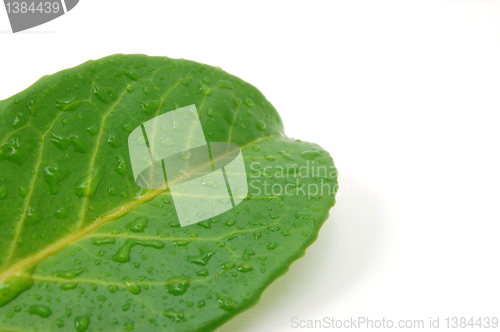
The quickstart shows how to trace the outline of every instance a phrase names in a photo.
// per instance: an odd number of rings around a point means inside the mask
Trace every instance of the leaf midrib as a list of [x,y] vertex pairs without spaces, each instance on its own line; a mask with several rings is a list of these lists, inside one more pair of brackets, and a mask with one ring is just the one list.
[[[168,188],[166,189],[152,190],[139,198],[139,199],[132,201],[118,208],[112,212],[102,217],[98,218],[91,224],[84,228],[80,229],[74,233],[60,239],[51,245],[42,250],[36,254],[18,262],[12,265],[2,272],[0,274],[0,281],[5,279],[17,272],[35,265],[47,257],[57,252],[65,247],[72,242],[76,241],[100,227],[106,223],[114,220],[126,214],[136,207],[153,199],[160,194],[168,190]],[[259,138],[244,145],[240,148],[243,149],[260,141],[278,137],[285,137],[281,134],[276,134]]]

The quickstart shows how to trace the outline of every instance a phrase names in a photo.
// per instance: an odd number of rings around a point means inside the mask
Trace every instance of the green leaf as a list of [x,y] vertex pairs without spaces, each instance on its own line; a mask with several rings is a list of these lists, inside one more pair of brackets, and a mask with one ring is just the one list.
[[[0,268],[0,331],[210,331],[257,302],[263,290],[295,261],[315,239],[332,206],[337,187],[336,172],[330,155],[317,145],[287,138],[276,110],[255,87],[217,68],[189,61],[139,55],[113,55],[44,77],[26,90],[0,103]],[[207,142],[232,142],[241,147],[249,185],[249,193],[245,200],[223,214],[196,224],[180,227],[169,189],[146,190],[135,184],[128,152],[127,139],[131,131],[156,116],[192,104],[196,105]]]

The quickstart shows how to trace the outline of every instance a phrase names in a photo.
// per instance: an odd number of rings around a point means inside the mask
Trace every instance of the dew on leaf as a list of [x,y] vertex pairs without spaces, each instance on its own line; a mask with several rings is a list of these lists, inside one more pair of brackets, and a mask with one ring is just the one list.
[[211,94],[211,89],[207,86],[205,84],[201,84],[200,89],[205,96],[210,96]]
[[275,242],[271,242],[267,245],[267,249],[270,250],[274,250],[276,248],[278,244]]
[[207,269],[202,269],[196,272],[197,277],[198,276],[202,276],[203,277],[208,276],[209,273]]
[[215,255],[215,252],[213,251],[207,251],[199,248],[200,254],[199,256],[188,256],[188,260],[189,262],[197,265],[205,266],[209,263],[208,262],[213,255]]
[[26,270],[18,272],[8,277],[0,282],[0,307],[8,303],[14,299],[23,292],[29,289],[33,286],[34,282],[32,276],[33,268],[31,268]]
[[42,217],[41,213],[37,212],[39,211],[31,207],[28,207],[26,214],[25,225],[28,226],[36,224],[41,221]]
[[59,277],[65,279],[69,279],[69,280],[73,279],[78,276],[85,272],[85,269],[81,268],[77,269],[62,270],[53,272],[53,274],[55,277]]
[[127,290],[131,293],[135,295],[139,294],[141,291],[141,289],[137,282],[136,282],[130,278],[126,277],[122,279],[124,283]]
[[190,285],[190,279],[184,276],[176,276],[178,277],[173,277],[168,279],[166,283],[166,286],[167,292],[175,296],[178,296],[183,294],[186,292]]
[[116,285],[110,285],[109,284],[108,289],[111,293],[115,293],[118,289],[118,286]]
[[266,129],[266,123],[264,121],[260,120],[256,123],[256,126],[258,130],[263,131]]
[[43,318],[47,318],[48,317],[52,314],[52,310],[48,307],[44,305],[33,305],[28,309],[28,313],[31,314],[35,314]]
[[161,145],[164,146],[174,146],[175,144],[175,143],[172,138],[168,137],[166,138],[165,138],[161,141]]
[[79,285],[75,282],[66,282],[68,283],[63,283],[60,285],[60,289],[63,290],[69,290],[74,289]]
[[237,267],[238,271],[243,272],[243,273],[248,272],[253,270],[253,265],[247,262],[243,263]]
[[227,271],[233,268],[234,268],[235,264],[235,262],[229,261],[222,263],[222,268]]
[[77,316],[74,321],[74,326],[77,332],[84,332],[88,329],[90,322],[90,318],[87,316]]
[[129,231],[136,233],[142,233],[148,225],[148,218],[144,217],[137,217],[135,220],[127,224],[126,227]]
[[247,97],[244,102],[245,104],[246,105],[250,107],[254,106],[254,104],[253,100]]
[[44,167],[44,179],[49,186],[49,190],[52,195],[56,195],[59,191],[57,184],[63,180],[68,175],[68,171],[61,167],[56,164],[52,165],[48,165]]
[[317,157],[322,155],[321,154],[319,151],[313,150],[307,150],[303,152],[299,155],[304,159],[309,160],[313,160]]
[[63,219],[68,217],[68,213],[66,209],[63,207],[61,207],[55,211],[55,216],[59,219]]
[[93,244],[98,246],[108,244],[115,244],[116,242],[115,238],[111,237],[95,237],[91,239],[91,240]]
[[222,293],[217,293],[217,299],[220,305],[220,308],[226,311],[230,311],[234,310],[235,303],[230,295]]
[[283,158],[287,160],[291,160],[290,161],[294,159],[286,152],[284,151],[278,151],[278,154]]
[[148,240],[132,239],[128,239],[122,247],[113,255],[112,260],[116,262],[123,263],[130,261],[130,253],[132,248],[136,245],[147,247],[151,247],[157,249],[161,249],[165,247],[165,245],[162,241],[158,240]]
[[170,308],[166,310],[164,310],[164,316],[171,319],[173,322],[178,323],[185,321],[186,321],[186,319],[183,311],[179,311],[172,309],[174,308]]
[[77,184],[74,189],[75,193],[78,197],[93,197],[96,191],[98,186],[102,180],[104,176],[104,172],[103,172],[101,167],[95,167],[90,173],[90,174],[82,178]]

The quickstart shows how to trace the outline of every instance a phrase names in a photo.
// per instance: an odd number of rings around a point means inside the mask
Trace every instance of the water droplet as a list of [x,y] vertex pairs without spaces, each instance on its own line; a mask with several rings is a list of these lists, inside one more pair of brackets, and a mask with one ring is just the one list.
[[175,145],[175,142],[169,137],[166,138],[161,141],[161,145],[164,146],[171,146]]
[[21,127],[22,126],[27,123],[28,119],[23,113],[18,113],[14,119],[13,124],[12,122],[12,127],[15,129],[17,129]]
[[118,286],[116,285],[110,285],[109,284],[108,289],[111,293],[115,293],[118,289]]
[[44,179],[47,183],[49,186],[49,190],[52,195],[56,195],[59,191],[57,185],[58,183],[67,177],[68,173],[64,168],[60,167],[56,164],[52,164],[54,165],[49,165],[45,167],[44,168]]
[[309,213],[305,212],[297,211],[295,214],[295,218],[301,220],[307,220],[312,216]]
[[164,310],[164,316],[171,319],[172,321],[176,323],[186,321],[186,319],[183,311],[177,311],[172,308],[168,308],[170,309]]
[[278,244],[275,242],[271,242],[267,245],[267,249],[270,250],[274,250],[276,248]]
[[189,150],[179,153],[179,158],[182,160],[186,161],[190,159],[191,159],[192,155],[191,151]]
[[219,293],[217,293],[217,299],[220,305],[220,308],[226,311],[230,311],[234,309],[235,304],[232,298],[232,297],[227,294]]
[[95,125],[92,125],[86,129],[88,133],[92,136],[93,136],[99,133],[99,126]]
[[230,219],[224,222],[224,224],[228,226],[232,226],[235,225],[236,221],[235,219]]
[[256,123],[256,125],[257,129],[263,131],[266,129],[266,123],[264,121],[260,120]]
[[207,269],[202,269],[196,272],[197,276],[201,276],[203,277],[208,276],[209,273]]
[[101,167],[96,167],[98,168],[94,168],[90,174],[81,179],[74,189],[75,193],[78,197],[93,197],[95,193],[98,186],[102,180],[104,176]]
[[198,256],[188,256],[188,260],[189,262],[197,265],[206,266],[208,262],[213,255],[215,255],[215,252],[211,251],[206,251],[202,249],[199,249],[200,253],[200,255]]
[[222,263],[222,268],[227,271],[233,268],[234,268],[235,264],[235,262],[229,261]]
[[99,86],[96,84],[92,84],[93,89],[93,93],[97,98],[100,101],[104,103],[109,103],[112,101],[116,100],[117,96],[112,88],[103,88]]
[[189,86],[189,85],[191,82],[193,78],[193,77],[188,76],[181,80],[181,83],[185,86]]
[[52,314],[52,310],[48,307],[43,305],[33,305],[28,309],[28,313],[33,314],[39,315],[40,317],[44,318],[48,317]]
[[115,168],[115,171],[121,175],[124,175],[127,168],[127,165],[125,159],[121,156],[116,156],[118,160],[118,164]]
[[115,244],[116,242],[115,238],[109,237],[93,237],[95,238],[91,238],[92,243],[97,246],[109,244]]
[[127,132],[131,132],[135,129],[134,128],[131,124],[125,124],[121,126],[122,129]]
[[135,323],[130,321],[129,321],[125,323],[124,326],[123,330],[126,331],[130,331],[134,329]]
[[233,87],[232,83],[226,80],[219,80],[218,85],[219,87],[231,90],[233,90]]
[[83,138],[76,135],[72,135],[69,139],[70,144],[73,146],[75,152],[81,153],[83,154],[87,153],[88,149],[88,145],[86,141]]
[[75,328],[77,331],[78,332],[84,332],[88,329],[90,322],[90,320],[88,316],[79,316],[75,318],[74,323]]
[[175,296],[178,296],[183,294],[186,292],[190,285],[190,279],[184,276],[180,276],[176,277],[173,277],[168,279],[166,283],[167,292]]
[[322,155],[321,154],[319,151],[313,150],[308,150],[303,152],[299,155],[303,158],[307,160],[313,160],[317,157]]
[[[193,241],[185,240],[177,240],[173,241],[173,242],[176,247],[181,247],[186,246]],[[185,220],[187,222],[189,222],[189,220],[186,220],[186,217]]]
[[201,84],[200,89],[205,96],[210,96],[211,94],[211,89],[207,86],[205,84]]
[[97,300],[101,302],[105,302],[107,299],[107,297],[103,295],[99,295],[98,297],[97,295]]
[[79,285],[75,282],[66,282],[68,283],[63,283],[60,285],[60,289],[63,290],[69,290],[74,289]]
[[141,102],[139,103],[141,107],[142,112],[143,112],[148,115],[150,115],[157,111],[160,106],[160,101],[154,100],[156,101],[151,101],[153,100],[147,102]]
[[254,151],[259,152],[261,150],[259,146],[253,146],[252,149]]
[[134,81],[138,81],[138,80],[140,77],[140,75],[135,72],[130,71],[126,71],[124,70],[123,72],[126,76]]
[[21,145],[19,138],[15,138],[4,144],[0,148],[0,162],[3,158],[15,163],[22,167],[26,158],[32,147],[30,144],[25,143]]
[[[181,131],[183,130],[183,126],[181,122],[179,122],[174,119],[172,121],[172,130],[177,131]],[[168,130],[167,131],[168,133]]]
[[132,303],[128,302],[122,306],[121,310],[125,312],[129,310],[131,306],[131,304]]
[[41,221],[41,214],[33,208],[32,207],[28,207],[26,215],[25,224],[27,226],[33,225],[36,224]]
[[265,156],[264,158],[269,161],[275,161],[276,159],[274,156],[270,155],[265,155]]
[[117,137],[113,134],[114,135],[108,135],[107,143],[112,147],[117,148],[120,146],[120,140],[116,138]]
[[136,282],[131,279],[127,277],[126,277],[122,279],[125,285],[125,286],[129,292],[135,295],[139,294],[141,292],[141,288],[140,287]]
[[249,263],[245,262],[237,267],[237,269],[241,272],[245,273],[253,270],[253,266]]
[[68,217],[68,211],[63,207],[59,207],[61,208],[57,209],[55,215],[57,219],[63,219]]
[[244,102],[245,104],[246,105],[250,107],[253,107],[254,105],[254,104],[253,100],[247,97]]
[[155,248],[156,249],[161,249],[165,247],[165,245],[162,241],[158,240],[146,240],[132,239],[128,239],[124,245],[113,255],[112,260],[116,262],[123,263],[130,261],[130,253],[133,246],[138,245]]
[[144,217],[137,217],[135,220],[126,225],[126,228],[130,231],[135,233],[139,233],[144,232],[144,231],[148,224],[148,218]]
[[243,254],[242,259],[246,261],[250,259],[249,258],[250,256],[254,256],[255,254],[255,252],[253,250],[249,249],[245,249]]
[[[76,109],[72,107],[70,108],[72,109],[68,109],[68,106],[75,101],[75,96],[73,96],[71,97],[62,99],[58,99],[56,104],[55,105],[56,108],[60,111],[73,111]],[[78,107],[78,104],[73,105],[77,107]]]
[[117,194],[117,190],[115,186],[111,186],[108,190],[108,193],[111,195],[115,195]]
[[0,282],[0,307],[8,303],[17,297],[18,295],[32,287],[34,283],[31,275],[34,269],[32,268],[26,270],[18,272],[6,278]]
[[284,151],[279,151],[278,154],[283,158],[287,160],[293,160],[291,156],[287,153]]
[[73,279],[78,276],[85,272],[85,269],[81,268],[77,269],[75,269],[63,270],[57,271],[53,273],[54,276],[59,277],[65,279]]
[[210,187],[218,188],[217,184],[214,178],[210,176],[206,176],[202,178],[201,177],[200,183],[205,186]]

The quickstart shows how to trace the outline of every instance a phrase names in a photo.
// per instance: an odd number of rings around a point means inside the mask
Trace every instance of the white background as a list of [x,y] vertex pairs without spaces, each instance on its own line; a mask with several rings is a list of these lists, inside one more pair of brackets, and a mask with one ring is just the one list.
[[28,87],[40,77],[94,59],[115,53],[141,53],[185,58],[221,67],[258,87],[275,106],[282,116],[288,136],[318,143],[331,153],[340,171],[338,201],[315,243],[307,251],[306,256],[292,265],[288,273],[268,288],[257,305],[233,319],[218,330],[251,332],[298,331],[291,326],[293,316],[303,320],[365,316],[375,319],[425,319],[441,317],[441,327],[446,316],[500,316],[499,222],[500,190],[499,126],[500,98],[500,1],[378,1],[155,1],[81,0],[79,5],[63,17],[25,32],[12,35],[5,10],[0,9],[0,100]]

